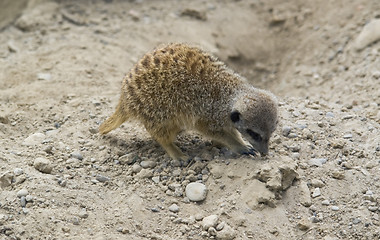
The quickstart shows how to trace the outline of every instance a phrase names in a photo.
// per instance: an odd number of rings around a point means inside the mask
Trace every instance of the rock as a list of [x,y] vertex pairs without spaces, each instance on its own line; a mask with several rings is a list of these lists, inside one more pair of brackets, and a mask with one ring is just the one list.
[[186,195],[189,199],[191,201],[202,201],[206,198],[207,194],[207,189],[205,185],[201,183],[197,182],[192,182],[187,185],[185,191]]
[[317,179],[312,179],[310,182],[311,186],[320,188],[325,186],[325,185],[321,180]]
[[158,176],[154,176],[156,177],[152,177],[152,181],[155,183],[159,183],[160,181],[160,177]]
[[22,208],[23,206],[23,209],[26,205],[26,200],[25,196],[22,196],[20,199],[20,204]]
[[179,206],[176,204],[171,204],[173,205],[169,206],[168,210],[169,208],[169,212],[170,211],[174,213],[180,212],[179,211]]
[[106,176],[101,175],[97,175],[96,178],[97,181],[102,182],[106,182],[110,181],[110,178]]
[[23,172],[24,174],[23,169],[19,168],[15,168],[14,171],[15,176],[18,176],[23,174]]
[[364,26],[364,27],[356,39],[355,39],[353,47],[355,50],[359,51],[363,49],[372,43],[376,42],[376,41],[380,40],[380,19],[374,19]]
[[309,163],[311,166],[315,166],[320,167],[327,162],[327,159],[323,158],[314,158],[312,159],[311,160],[310,158]]
[[344,171],[336,170],[334,170],[331,174],[332,177],[339,180],[344,179],[345,175]]
[[12,183],[12,179],[13,181],[14,176],[11,172],[7,171],[3,173],[0,177],[0,186],[3,188],[10,186]]
[[339,209],[339,207],[337,206],[332,206],[331,209],[333,211],[338,211]]
[[9,124],[10,122],[7,116],[0,116],[0,123],[5,124]]
[[330,205],[330,201],[326,199],[327,200],[323,200],[321,203],[322,205],[326,206]]
[[71,153],[70,156],[70,157],[75,158],[79,160],[83,160],[83,154],[82,156],[81,152],[77,151],[75,151]]
[[135,155],[130,153],[119,157],[119,159],[118,159],[121,164],[126,164],[130,165],[134,163],[138,160],[138,156]]
[[39,157],[34,160],[34,165],[35,169],[43,173],[50,174],[52,171],[53,167],[50,161],[47,159]]
[[78,215],[80,218],[84,219],[88,218],[89,215],[86,210],[83,210],[79,212]]
[[29,194],[27,189],[26,189],[22,188],[24,189],[19,190],[16,194],[17,197],[22,198],[20,197],[25,197]]
[[302,218],[297,224],[297,226],[300,230],[305,231],[309,229],[310,227],[309,221],[306,219]]
[[286,137],[289,135],[292,129],[290,126],[284,126],[282,129],[282,135]]
[[141,171],[142,169],[142,168],[139,164],[135,163],[132,167],[132,171],[133,173],[137,173]]
[[37,75],[37,79],[40,80],[44,80],[49,81],[51,78],[51,74],[49,73],[38,73]]
[[141,178],[139,179],[149,178],[153,177],[153,173],[152,170],[148,169],[142,169],[138,174],[137,172],[136,177]]
[[221,231],[224,227],[226,224],[223,220],[222,222],[217,225],[216,228],[217,231]]
[[9,42],[8,40],[8,50],[11,52],[15,53],[19,52],[19,48],[15,45],[14,41],[10,40]]
[[320,196],[321,194],[320,188],[316,187],[318,188],[315,188],[312,194],[312,198],[315,198]]
[[312,203],[310,191],[308,187],[306,182],[302,181],[301,182],[299,186],[300,194],[300,195],[299,199],[301,204],[306,207],[310,207]]
[[24,140],[22,144],[24,146],[34,146],[42,143],[45,139],[45,134],[41,133],[35,133],[31,135]]
[[140,166],[143,168],[154,168],[157,164],[156,162],[152,161],[141,161]]
[[221,240],[231,240],[235,238],[236,237],[236,233],[234,229],[227,224],[225,224],[222,230],[218,231],[216,235],[216,239]]
[[212,215],[208,216],[204,218],[203,218],[202,222],[202,226],[203,230],[207,230],[206,231],[211,227],[215,227],[217,224],[219,218],[218,215]]
[[376,79],[380,79],[380,71],[376,71],[372,72],[372,77]]

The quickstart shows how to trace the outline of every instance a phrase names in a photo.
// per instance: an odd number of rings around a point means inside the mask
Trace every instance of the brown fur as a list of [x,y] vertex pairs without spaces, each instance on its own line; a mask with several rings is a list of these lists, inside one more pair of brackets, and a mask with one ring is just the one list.
[[[257,89],[248,84],[244,79],[226,67],[223,63],[213,56],[197,48],[182,44],[169,44],[144,55],[143,57],[123,80],[120,100],[115,113],[100,126],[99,130],[101,134],[105,134],[121,125],[125,121],[129,119],[135,119],[141,122],[154,139],[158,141],[173,159],[183,159],[187,158],[173,142],[180,131],[188,129],[195,130],[225,145],[235,152],[253,154],[251,146],[246,144],[241,137],[242,133],[257,151],[266,154],[268,150],[268,141],[277,124],[277,103],[275,97],[269,92]],[[251,129],[261,136],[262,142],[253,141],[251,135],[247,134],[247,129]],[[237,112],[238,120],[232,121],[232,112]]]

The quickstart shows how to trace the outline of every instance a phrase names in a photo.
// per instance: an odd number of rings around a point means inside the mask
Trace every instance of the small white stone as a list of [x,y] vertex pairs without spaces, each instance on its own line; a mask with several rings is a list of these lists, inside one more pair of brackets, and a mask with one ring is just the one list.
[[16,195],[20,198],[20,197],[24,197],[28,195],[28,190],[26,189],[22,189],[18,191]]
[[197,182],[192,182],[187,185],[185,191],[186,195],[189,199],[191,201],[202,201],[206,198],[207,194],[207,189],[205,185],[201,183]]
[[313,199],[314,198],[320,196],[321,194],[320,188],[315,188],[312,194]]
[[51,74],[49,73],[38,73],[37,75],[37,79],[40,80],[44,80],[49,81],[51,78]]
[[152,161],[141,161],[140,166],[143,168],[154,168],[157,164],[156,162]]
[[323,158],[314,158],[309,160],[309,164],[312,166],[316,166],[320,167],[327,162],[327,159]]
[[330,205],[329,199],[328,201],[327,199],[322,201],[322,205],[328,206],[329,205]]
[[218,219],[219,219],[217,215],[212,215],[205,217],[202,221],[202,225],[203,229],[207,231],[210,227],[215,227],[217,225]]
[[28,137],[23,141],[22,145],[27,146],[34,146],[42,143],[45,138],[45,135],[42,133],[35,133],[33,134]]
[[337,206],[332,206],[331,209],[333,211],[338,211],[339,209],[339,207]]
[[24,173],[23,169],[19,168],[15,168],[14,171],[15,176],[18,176],[23,174]]
[[179,206],[176,204],[171,204],[173,205],[169,206],[168,210],[169,208],[169,211],[176,213],[179,211]]
[[53,168],[50,161],[47,159],[39,157],[35,159],[34,164],[35,169],[36,169],[41,172],[44,173],[50,174],[51,173]]

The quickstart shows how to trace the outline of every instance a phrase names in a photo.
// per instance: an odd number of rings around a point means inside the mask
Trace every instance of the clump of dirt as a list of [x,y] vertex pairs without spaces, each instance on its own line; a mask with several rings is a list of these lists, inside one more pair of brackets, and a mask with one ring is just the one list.
[[[67,238],[72,239],[305,239],[379,239],[380,185],[378,174],[380,168],[380,87],[380,40],[378,35],[368,33],[368,28],[378,28],[379,2],[361,0],[347,1],[269,1],[190,1],[179,4],[175,1],[46,1],[28,10],[0,33],[0,188],[0,235],[5,239]],[[190,164],[172,161],[140,125],[131,121],[104,137],[99,137],[97,130],[100,123],[112,113],[118,100],[122,78],[142,55],[162,43],[179,41],[195,44],[213,53],[246,78],[255,86],[269,89],[280,97],[280,125],[271,140],[270,154],[266,158],[237,156],[227,149],[214,147],[210,141],[194,133],[185,133],[178,138],[178,145],[194,159]],[[186,195],[186,186],[194,182],[201,183],[204,201],[192,202]]]

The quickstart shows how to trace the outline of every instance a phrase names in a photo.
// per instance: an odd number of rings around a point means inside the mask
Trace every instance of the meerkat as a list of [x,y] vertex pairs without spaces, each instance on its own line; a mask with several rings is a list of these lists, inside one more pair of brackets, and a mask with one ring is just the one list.
[[[105,134],[118,127],[127,120],[134,119],[141,122],[150,134],[166,151],[172,159],[181,160],[188,160],[188,156],[183,153],[174,143],[177,135],[184,130],[194,130],[237,153],[242,154],[255,155],[257,151],[262,155],[266,155],[268,151],[269,140],[277,125],[277,99],[271,92],[255,88],[247,82],[247,80],[230,69],[222,62],[212,55],[196,47],[178,43],[174,43],[160,47],[144,55],[125,77],[122,83],[121,95],[115,113],[100,125],[99,134]],[[248,142],[244,141],[243,136]]]

